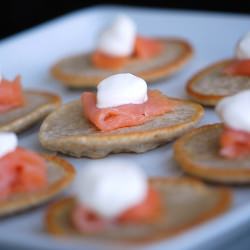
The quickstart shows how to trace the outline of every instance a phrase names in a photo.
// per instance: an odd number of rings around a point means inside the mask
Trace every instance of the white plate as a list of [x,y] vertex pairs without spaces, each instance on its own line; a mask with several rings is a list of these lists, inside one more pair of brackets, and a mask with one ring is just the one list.
[[[50,66],[61,57],[79,52],[86,51],[94,47],[96,35],[101,28],[115,15],[122,12],[129,14],[136,22],[141,34],[152,36],[176,36],[188,39],[194,47],[196,52],[194,60],[180,73],[168,79],[153,85],[152,88],[158,88],[169,95],[186,98],[184,87],[186,81],[194,72],[212,62],[230,56],[239,37],[250,28],[250,18],[242,15],[230,15],[180,11],[114,7],[108,6],[102,6],[78,11],[4,40],[0,42],[0,67],[5,76],[11,78],[20,72],[25,86],[54,91],[62,96],[65,102],[79,97],[80,91],[70,91],[64,88],[51,78],[49,71]],[[45,206],[1,221],[0,226],[0,243],[5,244],[22,247],[54,249],[96,249],[113,248],[117,250],[117,246],[104,246],[97,243],[93,244],[86,241],[63,240],[55,239],[46,234],[43,224]],[[150,249],[182,249],[193,248],[211,241],[216,241],[218,237],[225,238],[232,230],[243,226],[246,221],[250,219],[250,188],[239,188],[235,191],[233,208],[226,214],[218,218],[171,239],[146,247]],[[142,154],[119,154],[108,157],[120,158],[127,157],[141,164],[149,175],[173,176],[182,175],[172,156],[171,143],[150,152]],[[36,150],[42,151],[37,138],[38,126],[19,135],[20,145]],[[201,124],[216,122],[217,118],[212,110],[206,110],[206,115]],[[79,169],[90,159],[76,159],[65,157]]]

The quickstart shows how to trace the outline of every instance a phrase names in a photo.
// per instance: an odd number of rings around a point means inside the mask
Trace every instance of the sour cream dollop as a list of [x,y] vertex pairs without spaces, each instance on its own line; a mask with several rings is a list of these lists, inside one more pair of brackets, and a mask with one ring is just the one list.
[[250,90],[245,90],[235,95],[228,97],[224,98],[218,103],[216,107],[216,111],[223,122],[229,127],[233,129],[242,131],[250,133]]
[[106,28],[100,35],[97,45],[97,49],[106,54],[113,56],[128,56],[132,54],[134,50],[134,48],[137,30],[136,32],[136,26],[133,20],[129,17],[125,15],[119,15],[114,21],[111,26]]
[[243,36],[238,43],[236,47],[236,57],[239,59],[250,59],[250,32],[249,32]]
[[112,219],[118,216],[128,209],[142,202],[146,197],[148,188],[147,183],[147,178],[141,169],[133,162],[126,160],[96,160],[81,168],[73,185],[73,191],[80,204],[104,218]]
[[18,143],[18,140],[16,134],[8,132],[1,132],[0,135],[0,158],[4,156],[9,153],[13,152],[17,147]]
[[136,76],[129,73],[123,73],[119,74],[115,74],[101,81],[97,87],[97,108],[107,108],[114,107],[126,104],[142,104],[148,100],[147,91],[147,85],[145,81],[141,78]]

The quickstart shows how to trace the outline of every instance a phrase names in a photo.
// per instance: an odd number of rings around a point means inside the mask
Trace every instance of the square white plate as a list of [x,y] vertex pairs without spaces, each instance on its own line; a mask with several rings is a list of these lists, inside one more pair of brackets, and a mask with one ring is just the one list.
[[[105,24],[118,13],[125,13],[131,16],[136,21],[140,33],[151,36],[176,36],[185,38],[191,42],[196,52],[193,61],[181,72],[164,81],[154,84],[151,88],[157,88],[171,96],[186,98],[184,86],[188,78],[199,69],[217,60],[232,56],[234,47],[240,36],[250,29],[250,18],[242,15],[217,14],[168,10],[129,8],[110,6],[100,6],[77,11],[6,39],[0,42],[0,68],[6,77],[11,78],[20,73],[25,87],[29,87],[50,90],[61,95],[65,102],[79,97],[81,91],[71,91],[62,87],[49,74],[49,68],[56,60],[64,56],[88,50],[94,47],[96,35]],[[70,239],[56,239],[46,234],[43,224],[43,219],[46,206],[0,221],[0,244],[7,244],[11,246],[38,249],[71,249],[111,249],[124,248],[120,246],[101,245],[97,243],[91,243],[84,240],[78,241]],[[200,246],[205,247],[207,242],[217,242],[219,237],[224,239],[233,230],[237,230],[250,220],[250,188],[234,188],[234,203],[232,209],[224,215],[218,218],[171,239],[144,247],[148,249],[188,249]],[[120,158],[127,157],[141,164],[149,175],[174,176],[182,174],[172,156],[172,143],[144,154],[119,154],[108,157]],[[37,138],[39,125],[19,135],[20,145],[39,151],[43,151]],[[201,124],[210,123],[218,121],[212,109],[206,110],[206,114]],[[91,159],[77,159],[66,157],[78,169]]]

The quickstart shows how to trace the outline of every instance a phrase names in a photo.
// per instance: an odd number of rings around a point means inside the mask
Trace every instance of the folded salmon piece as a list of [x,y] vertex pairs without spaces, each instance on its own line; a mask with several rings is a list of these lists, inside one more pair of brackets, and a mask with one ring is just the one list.
[[134,55],[136,58],[143,59],[150,59],[150,58],[160,54],[161,53],[163,49],[163,43],[155,39],[147,38],[141,36],[137,36],[135,44]]
[[129,56],[120,56],[122,57],[108,55],[99,51],[97,51],[93,52],[91,59],[93,64],[98,68],[100,68],[108,70],[118,70],[123,68],[129,60],[134,59],[132,58],[139,59],[149,59],[161,53],[163,49],[163,47],[162,42],[159,41],[155,39],[146,38],[141,36],[137,36],[136,39],[135,44],[134,51],[133,55]]
[[244,157],[248,155],[250,155],[250,133],[242,131],[235,130],[227,127],[225,127],[222,133],[220,140],[220,147],[221,145],[220,154],[223,156],[230,159]]
[[120,57],[108,55],[97,50],[98,51],[93,52],[91,59],[93,64],[98,68],[109,70],[118,70],[122,69],[129,59],[130,58],[126,56],[122,56]]
[[72,214],[71,215],[71,219],[72,223],[76,229],[80,232],[85,232],[92,233],[102,231],[106,229],[114,223],[111,222],[114,222],[107,219],[102,218],[93,212],[83,206],[78,204],[73,210]]
[[240,60],[236,60],[226,67],[223,72],[226,74],[234,76],[234,75],[245,76],[250,77],[250,59],[244,59]]
[[148,99],[146,103],[140,104],[128,104],[110,108],[103,108],[101,109],[96,107],[96,94],[91,92],[86,92],[82,94],[81,99],[83,107],[84,116],[100,130],[103,131],[108,131],[120,128],[134,126],[142,124],[148,121],[153,119],[154,117],[162,115],[168,112],[172,111],[177,104],[177,101],[169,99],[157,90],[148,91]]
[[8,197],[11,193],[28,192],[32,192],[37,190],[47,185],[47,177],[46,162],[42,157],[35,153],[31,151],[26,150],[22,148],[18,148],[14,151],[0,158],[0,199],[4,199]]
[[9,110],[23,105],[24,103],[24,98],[21,84],[21,80],[20,76],[18,76],[13,80],[15,81],[9,81],[5,79],[2,79],[0,83],[0,113],[3,113]]

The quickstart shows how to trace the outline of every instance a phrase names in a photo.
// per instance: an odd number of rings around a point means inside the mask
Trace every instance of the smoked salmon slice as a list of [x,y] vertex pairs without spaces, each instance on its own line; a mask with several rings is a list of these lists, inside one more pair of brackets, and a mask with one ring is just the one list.
[[135,44],[135,48],[134,53],[135,57],[141,59],[148,59],[157,55],[161,53],[163,49],[163,46],[161,42],[154,39],[147,38],[139,36],[137,36]]
[[156,220],[159,213],[161,207],[160,196],[153,188],[149,188],[148,193],[146,199],[139,204],[129,209],[120,215],[119,217],[112,220],[108,220],[100,217],[93,212],[90,211],[81,205],[76,205],[76,206],[71,215],[72,222],[75,227],[81,232],[86,232],[91,233],[100,231],[106,229],[113,224],[130,223],[146,223]]
[[93,64],[98,68],[100,68],[108,70],[119,70],[123,68],[125,64],[129,61],[130,58],[145,59],[145,60],[160,54],[163,49],[163,46],[161,42],[153,39],[141,37],[142,36],[137,36],[135,43],[135,45],[133,55],[129,56],[131,57],[126,56],[122,57],[112,56],[106,54],[99,51],[95,51],[92,56],[91,59]]
[[5,79],[2,79],[0,82],[0,113],[3,113],[9,110],[23,105],[24,103],[24,98],[21,84],[21,80],[20,76],[17,76],[13,81],[9,81]]
[[74,209],[71,215],[71,219],[73,224],[76,228],[77,230],[81,232],[85,232],[92,233],[101,231],[105,229],[111,224],[112,224],[111,221],[105,220],[106,219],[100,217],[94,213],[90,211],[86,208],[80,205],[77,205]]
[[144,223],[156,220],[160,213],[161,207],[161,202],[159,193],[156,191],[151,187],[150,187],[146,198],[143,202],[129,209],[122,214],[118,219],[120,223]]
[[148,121],[153,119],[154,117],[162,115],[173,110],[177,102],[166,97],[161,92],[157,90],[148,91],[148,99],[146,103],[140,104],[131,104],[121,105],[117,107],[109,108],[104,108],[100,109],[96,107],[96,94],[91,92],[86,92],[82,94],[81,99],[83,107],[84,115],[87,119],[91,121],[99,130],[104,131],[109,131],[120,128],[134,126],[142,124]]
[[47,185],[47,178],[46,163],[44,159],[36,153],[26,150],[22,148],[17,148],[16,150],[0,158],[0,199],[4,199],[13,193],[28,192],[32,192],[42,188]]
[[245,156],[250,155],[250,133],[245,132],[236,130],[226,127],[225,127],[220,139],[220,144],[221,148],[220,153],[223,156],[231,159],[236,158],[244,157]]
[[117,70],[121,69],[125,65],[128,60],[128,57],[121,57],[111,56],[103,53],[99,51],[95,51],[92,56],[92,63],[98,68],[100,68],[108,70]]
[[229,75],[236,76],[245,76],[250,77],[250,59],[244,59],[240,60],[236,60],[231,64],[224,69],[224,73]]

